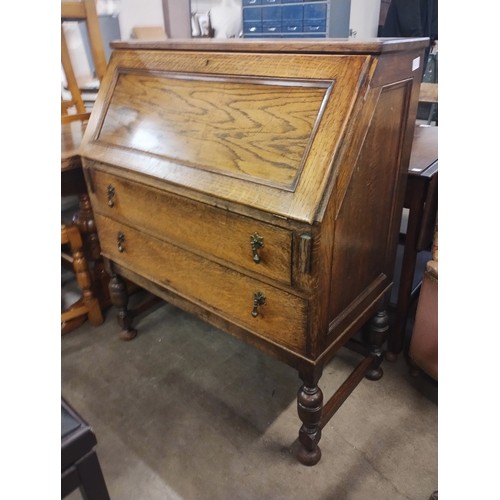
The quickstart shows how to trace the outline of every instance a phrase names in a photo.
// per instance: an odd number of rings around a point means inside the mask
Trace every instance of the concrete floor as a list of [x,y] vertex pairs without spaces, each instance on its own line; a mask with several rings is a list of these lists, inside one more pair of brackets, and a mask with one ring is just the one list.
[[[404,358],[392,364],[384,362],[384,377],[378,382],[363,380],[324,429],[321,441],[322,459],[315,467],[306,467],[298,463],[292,454],[300,424],[296,410],[296,394],[301,382],[293,369],[170,305],[162,303],[135,319],[139,334],[132,342],[119,341],[115,309],[108,310],[103,326],[94,328],[87,322],[78,329],[62,337],[62,394],[93,427],[98,439],[97,451],[112,500],[228,499],[425,500],[438,488],[437,453],[437,429],[438,425],[437,386],[425,377],[410,377]],[[327,399],[359,361],[359,356],[345,350],[326,368],[319,384]],[[77,490],[66,498],[72,500],[82,498]]]

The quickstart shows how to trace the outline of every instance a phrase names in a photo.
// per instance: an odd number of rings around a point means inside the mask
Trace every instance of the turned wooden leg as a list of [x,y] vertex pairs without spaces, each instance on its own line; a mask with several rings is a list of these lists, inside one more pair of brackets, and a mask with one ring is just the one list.
[[79,198],[79,210],[73,217],[73,221],[79,228],[82,233],[85,237],[85,250],[89,259],[93,264],[91,271],[90,269],[94,286],[94,292],[99,300],[101,307],[105,307],[110,304],[109,287],[109,276],[105,271],[96,227],[92,208],[88,194],[81,194]]
[[365,375],[367,379],[375,381],[380,379],[383,375],[383,371],[380,365],[381,365],[383,358],[383,346],[387,338],[389,330],[389,318],[385,309],[380,309],[371,320],[365,332],[365,341],[369,349],[370,353],[374,355],[375,359],[372,365]]
[[109,291],[112,304],[118,308],[118,314],[117,319],[122,330],[119,335],[122,340],[131,340],[136,337],[138,331],[132,328],[132,324],[133,316],[127,307],[129,298],[124,281],[117,275],[114,272],[109,283]]
[[83,250],[83,244],[80,233],[77,227],[73,225],[61,225],[61,243],[70,247],[72,263],[77,282],[82,292],[82,298],[74,304],[66,311],[62,312],[62,334],[67,333],[83,322],[76,318],[86,315],[93,326],[98,326],[104,321],[99,303],[92,290],[92,284],[87,262]]
[[301,377],[304,383],[298,391],[297,402],[298,415],[302,423],[299,433],[299,439],[300,447],[297,453],[297,458],[302,464],[310,466],[317,464],[321,457],[321,451],[318,445],[321,437],[321,427],[320,423],[323,406],[323,395],[321,390],[317,384],[317,380],[308,380]]

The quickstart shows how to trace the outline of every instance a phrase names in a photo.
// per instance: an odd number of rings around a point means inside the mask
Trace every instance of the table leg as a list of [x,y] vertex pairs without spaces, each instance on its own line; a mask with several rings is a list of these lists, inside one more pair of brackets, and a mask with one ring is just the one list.
[[409,197],[407,201],[406,206],[409,210],[407,231],[405,240],[403,257],[396,311],[396,318],[394,326],[389,333],[388,348],[386,355],[386,359],[390,361],[396,360],[398,355],[402,351],[407,319],[411,303],[411,294],[418,250],[418,241],[422,216],[424,210],[425,192],[425,184],[421,182],[415,182],[412,186],[408,185]]
[[131,340],[137,336],[137,330],[132,327],[133,316],[131,312],[128,308],[129,297],[125,283],[122,278],[113,272],[109,285],[110,298],[114,306],[118,307],[118,313],[117,320],[122,329],[119,336],[123,340]]
[[321,450],[318,445],[321,438],[321,418],[323,406],[323,394],[318,385],[319,376],[312,375],[310,376],[300,372],[300,376],[304,383],[298,391],[297,400],[297,408],[299,417],[302,422],[302,425],[299,431],[299,439],[300,447],[297,453],[297,459],[304,465],[312,466],[318,463],[321,457]]
[[367,326],[365,332],[365,342],[369,351],[373,356],[374,360],[369,370],[367,370],[365,377],[370,380],[375,381],[379,380],[383,375],[381,364],[383,360],[383,346],[387,338],[389,327],[389,319],[385,308],[381,308],[373,317]]

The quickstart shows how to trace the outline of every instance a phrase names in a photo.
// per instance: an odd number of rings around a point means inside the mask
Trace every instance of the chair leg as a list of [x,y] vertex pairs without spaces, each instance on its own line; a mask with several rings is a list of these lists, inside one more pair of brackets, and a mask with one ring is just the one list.
[[80,461],[76,466],[80,480],[80,490],[84,498],[90,500],[110,500],[109,495],[101,468],[95,451],[89,454]]
[[79,228],[83,243],[83,247],[91,268],[91,275],[94,293],[99,301],[101,308],[105,308],[111,304],[108,287],[110,278],[104,268],[99,241],[95,224],[93,211],[88,194],[80,194],[78,211],[73,217],[73,223]]
[[[83,243],[77,226],[62,226],[62,243],[68,243],[70,247],[73,261],[73,268],[75,272],[77,282],[82,292],[81,304],[74,305],[62,315],[62,322],[73,320],[78,316],[86,314],[91,324],[95,326],[102,324],[104,320],[99,302],[92,290],[92,282],[83,250]],[[63,324],[63,333],[67,333],[66,332]],[[74,314],[70,311],[73,310]]]

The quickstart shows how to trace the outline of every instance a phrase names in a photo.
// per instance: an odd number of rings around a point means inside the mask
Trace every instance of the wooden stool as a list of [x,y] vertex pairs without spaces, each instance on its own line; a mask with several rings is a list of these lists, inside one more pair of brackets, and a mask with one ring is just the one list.
[[62,397],[61,412],[61,462],[62,468],[61,499],[79,487],[84,498],[88,500],[106,500],[110,499],[98,459],[94,448],[97,443],[96,436],[89,426]]

